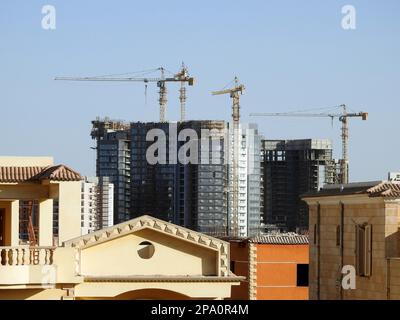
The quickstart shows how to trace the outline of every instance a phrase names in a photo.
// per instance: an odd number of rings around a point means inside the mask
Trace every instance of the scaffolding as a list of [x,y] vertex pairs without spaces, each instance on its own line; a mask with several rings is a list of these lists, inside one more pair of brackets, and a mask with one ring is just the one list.
[[19,231],[20,229],[19,237],[22,242],[30,245],[31,246],[36,246],[37,244],[39,225],[39,210],[38,201],[34,200],[27,201],[20,201],[20,210]]
[[118,131],[129,130],[130,126],[130,124],[124,121],[120,120],[113,120],[107,117],[103,118],[97,117],[96,120],[92,120],[92,126],[91,135],[92,139],[97,140],[101,140],[108,132],[113,131]]

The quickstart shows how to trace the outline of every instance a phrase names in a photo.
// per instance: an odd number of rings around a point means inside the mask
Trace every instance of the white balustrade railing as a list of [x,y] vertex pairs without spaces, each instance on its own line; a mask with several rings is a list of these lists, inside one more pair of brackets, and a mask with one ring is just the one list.
[[0,268],[3,266],[11,266],[44,265],[53,265],[53,256],[55,247],[42,247],[36,246],[32,247],[26,246],[18,246],[14,247],[0,247]]

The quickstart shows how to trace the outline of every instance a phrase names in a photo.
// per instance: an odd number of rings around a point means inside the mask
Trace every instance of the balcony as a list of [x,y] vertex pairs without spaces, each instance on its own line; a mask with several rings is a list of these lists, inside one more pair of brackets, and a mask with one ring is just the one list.
[[52,265],[55,247],[37,247],[21,246],[16,247],[0,247],[0,268],[3,266],[22,266],[45,265]]
[[31,287],[54,286],[58,283],[78,283],[82,281],[80,277],[76,274],[76,249],[60,247],[38,246],[22,246],[4,246],[0,247],[0,287],[4,286],[11,287],[29,286]]

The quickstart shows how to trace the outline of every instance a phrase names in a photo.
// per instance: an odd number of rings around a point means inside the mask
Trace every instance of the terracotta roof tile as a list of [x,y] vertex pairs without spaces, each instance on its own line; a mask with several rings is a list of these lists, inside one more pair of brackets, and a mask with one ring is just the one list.
[[308,236],[304,235],[301,235],[293,233],[287,233],[281,234],[277,233],[279,234],[272,234],[260,235],[249,239],[249,242],[253,243],[264,244],[276,244],[280,245],[291,244],[299,245],[304,244],[309,244],[309,240]]
[[390,182],[384,182],[382,183],[377,185],[367,190],[367,193],[372,197],[387,197],[400,198],[400,183]]
[[356,183],[352,183],[341,185],[325,185],[321,190],[317,191],[310,192],[302,195],[301,198],[306,199],[304,198],[322,197],[333,196],[356,195],[366,194],[371,197],[399,198],[400,198],[400,182],[374,181],[375,182]]
[[32,167],[0,167],[0,183],[18,183],[32,181],[40,181],[44,180],[59,181],[78,181],[82,180],[82,176],[78,173],[67,167],[63,165],[57,165],[59,166],[39,167],[38,166]]
[[78,181],[82,180],[82,176],[68,167],[63,165],[58,165],[56,166],[48,167],[36,177],[37,179],[42,180],[63,181]]

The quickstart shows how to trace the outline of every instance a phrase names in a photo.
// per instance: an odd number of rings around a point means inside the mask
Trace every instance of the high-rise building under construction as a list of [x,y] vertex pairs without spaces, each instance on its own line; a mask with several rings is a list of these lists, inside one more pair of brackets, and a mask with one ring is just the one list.
[[[229,162],[229,124],[224,121],[206,120],[175,122],[133,122],[128,125],[124,122],[97,119],[93,121],[92,138],[97,141],[97,176],[110,176],[110,181],[114,183],[115,202],[114,213],[116,222],[124,221],[144,214],[148,214],[201,232],[216,236],[227,236],[231,221],[232,187],[231,166]],[[256,234],[259,230],[260,220],[259,208],[261,200],[260,191],[260,168],[259,151],[261,139],[255,125],[243,125],[241,131],[241,158],[239,164],[241,171],[239,178],[239,219],[240,236],[248,236]],[[164,143],[164,147],[158,149],[155,153],[159,161],[153,164],[149,159],[149,152],[153,143]],[[191,137],[191,142],[195,143],[197,138],[196,148],[182,153],[192,133],[195,133],[195,138]],[[184,153],[190,153],[192,161],[187,163],[180,161]],[[155,133],[156,139],[149,138],[149,133]]]
[[109,182],[114,184],[114,222],[116,223],[129,220],[131,212],[130,207],[130,143],[130,139],[129,124],[121,121],[114,121],[107,118],[105,119],[97,119],[91,123],[93,125],[91,134],[92,138],[96,140],[96,177],[109,177]]
[[[176,123],[131,123],[131,210],[133,215],[138,216],[147,213],[168,221],[210,234],[225,234],[227,225],[226,208],[226,174],[224,166],[224,133],[225,125],[223,121],[189,121]],[[145,154],[154,141],[146,141],[146,137],[150,130],[158,130],[165,142],[164,157],[165,163],[152,164]],[[183,163],[179,157],[179,151],[187,141],[179,141],[178,136],[186,129],[192,129],[200,139],[194,141],[197,154],[194,157],[194,163]],[[216,145],[211,146],[211,141],[203,140],[209,144],[203,151],[204,144],[201,140],[202,130],[214,130]],[[213,161],[207,161],[213,156]],[[163,142],[159,138],[158,143]],[[159,159],[163,158],[158,154]]]
[[337,166],[332,157],[332,144],[330,140],[322,139],[306,139],[302,140],[263,140],[261,150],[262,187],[263,201],[261,210],[265,225],[275,225],[284,231],[297,231],[308,230],[308,211],[306,205],[300,198],[301,194],[311,191],[316,191],[324,185],[334,183],[337,176]]

